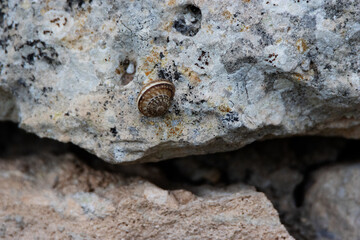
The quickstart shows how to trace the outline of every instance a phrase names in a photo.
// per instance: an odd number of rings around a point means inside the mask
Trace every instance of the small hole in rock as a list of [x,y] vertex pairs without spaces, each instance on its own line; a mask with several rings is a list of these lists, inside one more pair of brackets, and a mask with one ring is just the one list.
[[126,60],[120,62],[118,67],[115,69],[115,73],[121,76],[120,81],[121,85],[126,85],[130,83],[133,79],[136,72],[136,62],[128,59],[124,59]]
[[186,36],[190,36],[191,37],[196,35],[199,31],[201,27],[202,14],[200,9],[197,6],[193,5],[185,5],[179,9],[176,19],[173,26],[176,30],[177,31]]

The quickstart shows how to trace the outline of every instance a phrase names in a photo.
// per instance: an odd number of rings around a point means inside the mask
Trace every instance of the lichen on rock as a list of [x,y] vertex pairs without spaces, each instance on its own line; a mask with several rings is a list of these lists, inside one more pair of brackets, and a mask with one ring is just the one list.
[[[8,97],[0,96],[0,107],[9,113],[0,114],[1,120],[10,119],[19,123],[20,127],[44,137],[75,143],[109,162],[154,161],[175,157],[237,149],[251,142],[264,138],[304,134],[332,134],[357,138],[360,134],[353,134],[347,129],[359,129],[360,101],[359,57],[359,16],[356,11],[360,6],[358,1],[262,1],[258,0],[244,1],[187,1],[177,0],[155,1],[61,1],[9,1],[1,2],[0,27],[0,93],[6,92]],[[136,106],[136,98],[143,84],[159,78],[170,80],[176,85],[176,95],[168,113],[163,117],[151,118],[142,116]]]

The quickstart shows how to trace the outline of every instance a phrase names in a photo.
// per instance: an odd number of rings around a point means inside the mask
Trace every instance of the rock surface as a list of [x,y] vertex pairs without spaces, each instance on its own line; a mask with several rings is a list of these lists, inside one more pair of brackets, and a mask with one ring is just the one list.
[[287,232],[279,220],[278,214],[264,194],[244,185],[234,185],[227,188],[195,187],[192,192],[185,190],[165,190],[139,178],[127,178],[123,174],[94,170],[78,160],[70,154],[56,156],[46,153],[42,154],[8,159],[0,159],[0,238],[13,239],[41,239],[45,238],[64,239],[265,239],[293,239]]
[[[264,193],[279,213],[281,221],[292,236],[298,240],[321,239],[331,238],[354,239],[358,230],[352,226],[358,222],[352,213],[356,213],[358,184],[357,175],[357,167],[360,153],[358,140],[348,140],[339,138],[305,137],[271,140],[254,143],[234,152],[189,157],[154,163],[123,165],[115,165],[109,164],[79,148],[70,144],[65,144],[47,139],[42,139],[17,128],[16,124],[0,122],[0,161],[9,161],[0,166],[8,173],[8,166],[12,164],[12,168],[30,179],[31,174],[45,172],[55,172],[63,184],[58,184],[55,190],[61,196],[76,195],[75,199],[81,199],[85,193],[96,193],[97,197],[93,197],[98,202],[102,202],[99,187],[106,188],[108,183],[113,181],[115,189],[128,193],[123,187],[141,180],[147,187],[142,189],[143,196],[147,201],[162,205],[177,206],[176,201],[181,204],[198,199],[194,196],[203,197],[201,190],[234,194],[250,188],[240,186],[254,186],[256,190]],[[54,158],[54,154],[67,163],[64,171],[52,169],[57,168],[63,169],[62,164],[54,163],[53,168],[49,167]],[[24,216],[20,214],[16,215],[9,214],[6,220],[20,223]],[[64,155],[74,153],[83,162],[79,162],[70,155],[68,161]],[[21,159],[28,162],[19,164],[11,163],[11,159]],[[239,191],[229,191],[229,186],[234,189],[237,185]],[[78,189],[75,183],[80,185],[80,194],[75,194]],[[339,191],[341,195],[335,196],[334,191]],[[44,186],[37,180],[33,183]],[[343,214],[344,209],[352,214]],[[29,155],[37,156],[30,160]],[[61,192],[63,188],[67,189],[65,193]],[[8,191],[4,191],[4,195],[9,195]],[[214,188],[206,187],[209,184]],[[173,196],[177,196],[175,202]]]
[[[310,174],[322,168],[326,169],[337,162],[349,161],[349,154],[354,156],[353,162],[360,162],[358,158],[359,154],[358,141],[335,138],[311,137],[300,137],[302,138],[281,139],[264,141],[251,144],[237,151],[200,156],[175,159],[159,163],[165,165],[165,169],[172,175],[181,176],[182,182],[189,182],[193,184],[205,183],[218,185],[240,183],[254,186],[259,191],[265,193],[279,213],[282,222],[293,237],[298,240],[316,239],[318,229],[314,229],[314,225],[312,221],[312,211],[307,212],[304,202],[307,197],[307,191],[313,182]],[[329,177],[333,174],[336,179],[336,173],[330,170]],[[332,211],[324,206],[324,211]],[[357,188],[355,183],[352,188]],[[317,186],[321,189],[321,183]],[[334,215],[334,223],[336,218]]]
[[305,206],[308,216],[312,223],[313,227],[316,231],[318,240],[360,239],[360,181],[360,163],[347,164],[343,164],[325,168],[319,171],[313,176],[314,180],[314,184],[310,189],[306,195],[306,202]]
[[[75,143],[109,162],[152,161],[194,154],[201,154],[236,149],[256,140],[271,137],[304,134],[327,134],[358,138],[360,134],[360,118],[359,41],[360,37],[359,1],[312,1],[264,0],[222,1],[213,0],[115,1],[17,1],[9,0],[0,2],[0,119],[18,122],[21,127],[40,136]],[[158,78],[164,78],[172,81],[176,87],[176,95],[168,114],[162,117],[150,118],[141,115],[136,106],[136,98],[143,84]]]

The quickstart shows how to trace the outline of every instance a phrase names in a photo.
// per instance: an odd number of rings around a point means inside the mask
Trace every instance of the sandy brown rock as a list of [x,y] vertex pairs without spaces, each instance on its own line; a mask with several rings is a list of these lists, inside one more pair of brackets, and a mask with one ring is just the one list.
[[118,173],[101,172],[88,167],[71,155],[65,155],[55,156],[47,154],[42,156],[32,156],[15,159],[0,159],[0,237],[10,239],[166,239],[293,239],[281,224],[277,213],[270,202],[263,193],[256,192],[253,188],[241,185],[235,185],[225,189],[212,188],[204,186],[200,188],[193,188],[192,192],[185,190],[175,190],[169,191],[158,187],[147,181],[137,178],[127,178]]

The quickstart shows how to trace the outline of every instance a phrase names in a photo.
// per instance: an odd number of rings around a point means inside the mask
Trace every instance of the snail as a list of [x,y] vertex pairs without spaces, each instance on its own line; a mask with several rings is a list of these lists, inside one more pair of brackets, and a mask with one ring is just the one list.
[[173,83],[167,80],[160,79],[151,82],[145,85],[140,92],[137,101],[138,108],[140,112],[146,116],[150,117],[154,117],[164,115],[167,111],[170,106],[175,93],[175,87]]

